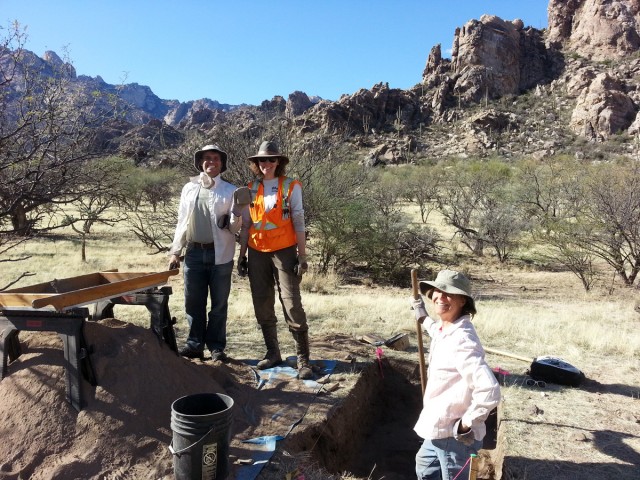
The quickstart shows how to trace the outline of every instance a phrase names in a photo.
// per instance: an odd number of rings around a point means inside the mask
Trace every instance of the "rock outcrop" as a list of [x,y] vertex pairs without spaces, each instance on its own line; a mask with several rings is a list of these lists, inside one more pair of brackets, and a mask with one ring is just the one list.
[[168,125],[175,126],[182,126],[182,128],[191,128],[194,124],[199,125],[212,122],[216,118],[222,118],[218,115],[232,110],[237,107],[221,103],[206,98],[182,103],[174,101],[169,104],[165,114],[156,116],[156,118],[162,118]]
[[576,53],[590,59],[598,61],[606,61],[616,58],[620,58],[631,53],[637,52],[640,47],[640,0],[550,0],[548,8],[548,17],[549,25],[547,42],[552,47]]
[[285,114],[288,118],[292,118],[298,116],[302,114],[312,107],[314,103],[310,100],[306,93],[299,91],[295,91],[289,95],[288,99],[286,103]]
[[352,95],[344,95],[336,102],[321,101],[309,110],[305,118],[298,118],[295,123],[303,132],[310,132],[319,130],[323,133],[356,134],[365,134],[384,131],[397,133],[415,128],[424,118],[423,112],[418,92],[412,90],[390,89],[388,83],[380,83],[373,86],[371,90],[361,89]]
[[603,140],[614,134],[628,129],[636,117],[636,106],[630,97],[624,92],[625,88],[624,84],[606,73],[600,73],[579,96],[571,118],[570,126],[574,132],[589,139],[596,140]]
[[55,52],[51,51],[46,51],[43,56],[43,60],[57,72],[61,73],[67,77],[73,79],[77,77],[75,68],[69,63],[62,60]]
[[437,115],[442,115],[448,104],[453,104],[452,96],[456,97],[456,103],[465,102],[478,102],[483,99],[492,99],[511,94],[518,94],[539,84],[551,81],[554,74],[555,65],[545,46],[541,31],[531,28],[525,28],[521,20],[506,21],[496,16],[483,15],[480,20],[471,20],[455,31],[451,61],[442,60],[439,44],[431,50],[423,74],[423,87],[434,90],[431,107]]
[[520,35],[521,23],[508,22],[494,16],[483,15],[480,20],[472,20],[465,24],[462,28],[456,29],[453,46],[452,59],[452,72],[458,76],[455,87],[456,92],[463,94],[467,99],[477,101],[487,94],[491,98],[519,92],[520,78]]
[[148,113],[155,118],[161,118],[165,116],[170,108],[147,86],[140,85],[136,83],[132,83],[130,84],[125,84],[118,89],[119,97],[132,107],[138,108]]

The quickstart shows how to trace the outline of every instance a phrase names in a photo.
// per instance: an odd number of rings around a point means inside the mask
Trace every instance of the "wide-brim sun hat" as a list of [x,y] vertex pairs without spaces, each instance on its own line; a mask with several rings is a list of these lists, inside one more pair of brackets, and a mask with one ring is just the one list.
[[202,159],[204,152],[209,151],[214,151],[219,153],[221,157],[222,165],[220,173],[226,171],[227,167],[227,153],[218,146],[214,144],[208,144],[203,147],[199,150],[195,152],[194,157],[194,166],[197,170],[201,172],[203,171],[202,164]]
[[421,293],[431,299],[434,289],[450,294],[456,294],[465,296],[468,298],[466,306],[466,310],[475,315],[476,311],[475,302],[472,296],[470,281],[465,275],[459,272],[451,270],[441,270],[434,281],[420,281],[419,285]]
[[280,165],[285,165],[289,163],[289,160],[287,156],[280,153],[278,147],[276,143],[272,141],[263,141],[259,147],[258,154],[247,158],[249,161],[258,162],[260,158],[280,158]]

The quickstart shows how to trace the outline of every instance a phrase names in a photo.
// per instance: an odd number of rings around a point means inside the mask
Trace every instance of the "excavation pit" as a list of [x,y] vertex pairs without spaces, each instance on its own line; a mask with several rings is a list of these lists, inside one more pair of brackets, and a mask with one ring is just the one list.
[[[383,358],[380,362],[375,361],[362,370],[356,383],[347,397],[338,405],[330,411],[325,422],[310,425],[305,428],[296,430],[288,436],[269,466],[265,468],[259,478],[263,480],[273,477],[275,471],[283,468],[279,463],[287,463],[285,456],[302,458],[302,463],[324,470],[335,478],[345,475],[350,479],[385,480],[415,479],[415,456],[423,440],[412,430],[422,407],[420,380],[416,362],[406,360]],[[494,480],[495,476],[492,455],[495,451],[497,418],[495,410],[487,421],[488,436],[485,440],[485,450],[481,450],[478,479]]]

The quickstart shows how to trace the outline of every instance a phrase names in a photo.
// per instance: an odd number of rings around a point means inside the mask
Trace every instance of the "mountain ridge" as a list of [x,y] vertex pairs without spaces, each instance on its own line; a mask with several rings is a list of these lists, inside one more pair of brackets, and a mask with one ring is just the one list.
[[578,138],[597,143],[621,134],[633,136],[640,132],[638,113],[640,102],[640,0],[551,0],[548,8],[549,28],[544,30],[526,27],[521,20],[504,20],[491,14],[471,20],[454,31],[452,57],[448,59],[442,57],[440,45],[433,46],[428,54],[420,83],[409,89],[392,89],[383,82],[331,101],[309,96],[301,91],[292,92],[287,99],[277,96],[258,105],[228,105],[207,98],[184,102],[160,99],[149,86],[133,83],[116,86],[108,84],[100,77],[77,76],[74,67],[49,50],[41,59],[29,51],[42,65],[42,74],[62,72],[77,83],[87,96],[97,90],[107,97],[117,97],[123,106],[119,119],[104,139],[105,149],[130,156],[149,157],[160,147],[135,144],[136,132],[158,128],[173,135],[173,147],[182,141],[181,133],[193,130],[212,133],[219,125],[233,125],[242,131],[250,131],[265,118],[285,118],[298,135],[319,134],[355,138],[363,148],[371,148],[366,160],[371,164],[409,162],[413,152],[427,151],[436,156],[494,155],[535,155],[541,158],[580,143]]

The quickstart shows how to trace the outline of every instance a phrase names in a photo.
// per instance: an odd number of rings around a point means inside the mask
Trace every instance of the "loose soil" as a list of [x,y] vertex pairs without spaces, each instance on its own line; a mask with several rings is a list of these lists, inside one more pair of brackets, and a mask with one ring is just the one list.
[[[316,339],[313,346],[316,357],[337,360],[337,365],[327,384],[318,391],[295,379],[280,378],[258,389],[256,371],[241,359],[232,359],[227,363],[184,359],[178,356],[148,329],[113,319],[86,322],[84,335],[93,352],[91,357],[98,384],[95,388],[82,381],[85,407],[79,413],[66,400],[66,377],[61,339],[53,332],[19,332],[22,355],[8,366],[8,374],[0,383],[0,428],[3,440],[0,444],[0,479],[168,479],[173,478],[172,456],[168,449],[173,435],[170,427],[171,403],[180,397],[196,393],[225,393],[234,399],[231,452],[231,479],[242,460],[251,458],[251,451],[241,440],[270,435],[285,435],[294,423],[299,422],[287,439],[287,448],[294,452],[308,450],[315,459],[303,454],[302,464],[316,463],[333,472],[351,468],[354,451],[345,451],[342,458],[331,460],[331,443],[348,446],[362,427],[370,422],[372,409],[366,404],[353,403],[361,394],[350,395],[357,372],[363,371],[358,390],[378,390],[380,370],[371,370],[371,347],[351,338],[338,336]],[[345,396],[350,398],[351,407],[341,407],[348,418],[351,408],[360,413],[360,420],[342,428],[334,423],[329,429],[324,427]],[[390,380],[398,381],[385,359],[382,364]],[[419,409],[419,393],[414,387],[413,410]],[[372,391],[370,398],[387,398],[378,391]],[[404,420],[405,425],[400,430],[410,431],[410,421]],[[403,398],[398,398],[400,410],[406,408]],[[270,478],[269,469],[265,469],[260,478]],[[367,470],[365,461],[361,466],[354,465],[354,469]]]
[[[66,401],[66,383],[62,342],[56,334],[44,332],[20,332],[22,355],[8,366],[8,374],[0,383],[0,479],[173,479],[170,419],[172,402],[181,396],[204,392],[225,393],[234,399],[231,451],[231,479],[252,452],[241,440],[286,432],[298,421],[259,476],[263,480],[303,471],[307,479],[340,477],[395,480],[413,478],[413,459],[420,442],[411,429],[420,409],[420,383],[415,344],[402,353],[385,348],[383,359],[377,360],[374,347],[347,336],[312,336],[312,358],[338,361],[328,383],[319,392],[294,379],[271,382],[258,390],[255,371],[240,357],[225,363],[185,359],[177,356],[148,329],[113,319],[86,322],[85,333],[87,343],[93,346],[92,360],[99,386],[93,387],[83,382],[86,405],[79,413]],[[638,379],[618,376],[612,365],[590,365],[585,369],[588,379],[579,389],[549,384],[545,390],[524,385],[526,366],[520,362],[488,355],[489,364],[511,371],[502,381],[504,400],[498,412],[496,443],[483,452],[480,478],[531,479],[637,479],[640,462],[640,405]],[[489,296],[491,283],[488,279],[482,290]],[[527,284],[528,291],[545,287]],[[500,295],[509,294],[501,284]]]

